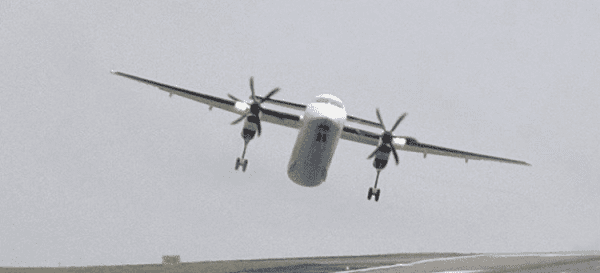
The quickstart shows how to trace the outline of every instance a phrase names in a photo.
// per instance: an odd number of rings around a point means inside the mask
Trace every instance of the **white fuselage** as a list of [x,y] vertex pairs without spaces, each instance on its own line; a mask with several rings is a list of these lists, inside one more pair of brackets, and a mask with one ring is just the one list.
[[346,118],[346,112],[342,103],[339,99],[331,95],[326,94],[317,96],[317,100],[307,106],[302,119],[303,124],[299,131],[288,165],[288,177],[294,182],[299,185],[309,187],[317,186],[325,181],[330,164],[342,132]]

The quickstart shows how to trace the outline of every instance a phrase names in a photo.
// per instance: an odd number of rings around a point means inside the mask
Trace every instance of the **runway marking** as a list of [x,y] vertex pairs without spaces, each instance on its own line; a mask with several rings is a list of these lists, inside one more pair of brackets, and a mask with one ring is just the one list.
[[[346,271],[342,271],[336,273],[345,273],[360,272],[364,272],[381,269],[385,269],[397,267],[406,267],[429,262],[435,261],[452,260],[462,258],[469,258],[485,256],[486,255],[474,255],[470,256],[462,256],[458,257],[442,258],[429,259],[417,261],[412,263],[404,264],[398,264],[386,266],[374,267],[361,269]],[[472,271],[475,272],[477,271]]]
[[[570,254],[555,254],[541,253],[537,254],[533,253],[527,254],[481,254],[477,255],[465,256],[443,258],[439,258],[422,260],[411,263],[405,264],[398,264],[386,266],[375,267],[359,269],[355,270],[343,271],[336,272],[340,273],[365,272],[382,269],[386,269],[398,267],[408,267],[420,264],[439,261],[446,261],[453,260],[466,259],[480,257],[490,257],[494,258],[505,257],[523,257],[527,256],[546,257],[572,256],[581,256],[585,254],[568,253]],[[435,273],[465,272],[463,273],[472,272],[480,272],[483,270],[468,270],[466,271],[446,271],[437,272]]]
[[476,272],[480,272],[483,270],[469,270],[467,271],[452,271],[436,272],[433,273],[469,273]]

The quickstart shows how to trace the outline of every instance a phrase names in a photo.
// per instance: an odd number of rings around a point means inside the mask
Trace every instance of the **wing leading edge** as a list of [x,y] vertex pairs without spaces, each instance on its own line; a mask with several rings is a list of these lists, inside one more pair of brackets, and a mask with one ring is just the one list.
[[[461,158],[465,159],[465,161],[470,160],[484,160],[531,166],[527,162],[491,156],[468,152],[432,145],[418,142],[415,138],[400,136],[395,136],[393,142],[394,147],[398,150],[421,153],[425,156],[429,154]],[[369,145],[376,146],[379,144],[380,135],[367,131],[346,126],[343,128],[342,138],[344,139]]]
[[[206,104],[207,105],[225,110],[234,113],[242,115],[246,112],[246,105],[237,105],[241,103],[231,100],[225,99],[184,89],[179,87],[169,85],[150,80],[124,73],[115,71],[111,71],[111,73],[120,76],[130,79],[156,87],[171,94],[173,94]],[[261,112],[261,120],[267,122],[293,128],[301,128],[300,117],[297,115],[291,114],[273,110],[265,109]]]

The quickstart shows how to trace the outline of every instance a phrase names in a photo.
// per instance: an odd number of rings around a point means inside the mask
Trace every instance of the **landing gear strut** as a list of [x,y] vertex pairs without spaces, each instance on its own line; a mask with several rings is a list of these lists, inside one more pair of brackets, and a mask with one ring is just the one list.
[[380,192],[380,190],[377,186],[379,175],[381,170],[379,169],[378,169],[375,183],[374,187],[370,187],[368,193],[368,200],[371,200],[371,197],[374,195],[376,203],[379,199],[381,190]]
[[244,158],[245,156],[248,144],[254,137],[256,131],[244,128],[242,132],[242,136],[244,140],[244,149],[241,158],[239,156],[236,160],[236,163],[235,170],[238,170],[240,166],[242,166],[242,170],[244,173],[246,169],[248,164],[248,160]]

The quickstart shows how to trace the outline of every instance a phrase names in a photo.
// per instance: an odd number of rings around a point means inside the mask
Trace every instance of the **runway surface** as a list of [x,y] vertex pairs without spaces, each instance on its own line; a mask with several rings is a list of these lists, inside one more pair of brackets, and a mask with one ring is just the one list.
[[196,262],[189,262],[168,266],[160,264],[70,267],[23,268],[19,267],[0,267],[0,273],[9,272],[37,273],[82,272],[125,272],[129,273],[138,272],[204,272],[227,273],[258,272],[338,272],[342,273],[359,272],[470,272],[600,272],[600,252],[590,252],[528,253],[486,254],[438,253],[412,253],[381,255],[359,256],[323,257],[276,259]]

